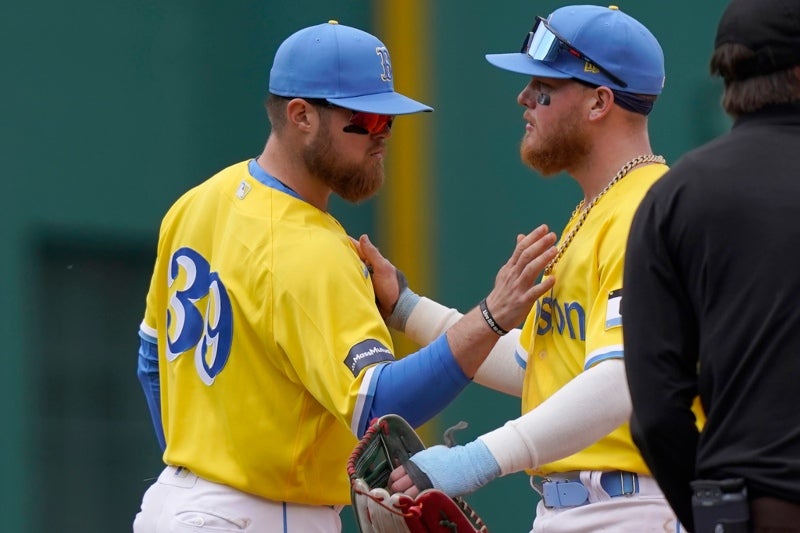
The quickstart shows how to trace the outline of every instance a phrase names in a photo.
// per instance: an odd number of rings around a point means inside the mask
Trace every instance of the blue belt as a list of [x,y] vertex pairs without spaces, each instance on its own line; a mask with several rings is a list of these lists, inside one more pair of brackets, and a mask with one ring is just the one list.
[[[545,507],[552,508],[577,507],[588,503],[589,497],[589,491],[580,480],[578,473],[574,479],[556,480],[545,478],[541,483],[541,494]],[[601,486],[611,497],[628,496],[639,492],[638,474],[622,471],[603,472],[600,479]]]

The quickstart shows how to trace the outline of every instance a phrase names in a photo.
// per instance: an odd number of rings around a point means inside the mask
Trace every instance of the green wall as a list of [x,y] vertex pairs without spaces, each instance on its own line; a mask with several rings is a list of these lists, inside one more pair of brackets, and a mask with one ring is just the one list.
[[[181,192],[228,164],[259,153],[269,130],[261,108],[272,54],[282,39],[296,29],[333,18],[368,30],[393,23],[380,15],[392,0],[298,0],[291,2],[185,0],[125,2],[86,0],[65,3],[52,0],[11,0],[0,7],[0,115],[3,203],[0,217],[2,296],[0,331],[5,346],[0,383],[0,410],[5,427],[0,438],[0,532],[66,531],[91,532],[127,531],[145,488],[160,469],[160,458],[135,372],[138,323],[141,315],[161,215]],[[514,100],[526,79],[488,66],[482,54],[516,50],[535,17],[561,5],[554,2],[461,2],[437,0],[423,8],[431,48],[426,58],[429,94],[412,94],[437,109],[420,120],[432,131],[432,157],[423,191],[433,211],[424,241],[430,243],[431,296],[466,310],[490,289],[496,271],[513,248],[514,235],[545,221],[558,231],[579,197],[578,188],[566,177],[544,180],[519,163],[517,148],[522,131],[521,109]],[[629,2],[620,6],[647,24],[662,42],[667,60],[667,86],[651,118],[653,147],[670,160],[728,128],[718,106],[720,87],[708,79],[706,66],[722,1],[676,2]],[[522,474],[498,481],[468,498],[494,531],[527,531],[536,501]],[[447,409],[427,435],[432,445],[445,427],[462,418],[472,425],[458,436],[464,442],[519,414],[519,401],[474,387]],[[392,200],[383,196],[354,208],[336,200],[331,209],[352,233],[371,232],[379,245],[403,219],[384,221],[381,206]],[[396,72],[398,87],[415,72]],[[343,512],[346,531],[353,531],[351,512]],[[405,29],[405,39],[419,38],[413,26]],[[412,249],[395,260],[416,261]],[[391,51],[405,43],[387,42]]]

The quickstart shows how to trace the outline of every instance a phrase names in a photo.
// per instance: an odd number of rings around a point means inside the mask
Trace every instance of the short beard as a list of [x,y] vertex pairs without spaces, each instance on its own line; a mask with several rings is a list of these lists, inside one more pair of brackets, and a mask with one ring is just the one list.
[[384,180],[383,159],[370,158],[360,163],[343,163],[340,156],[333,151],[331,137],[327,122],[323,120],[317,135],[308,146],[304,147],[302,154],[303,159],[310,173],[320,179],[337,195],[352,203],[357,203],[375,195],[382,185]]
[[520,145],[520,156],[523,162],[544,176],[550,176],[574,166],[576,162],[580,161],[588,155],[590,150],[587,138],[584,134],[582,122],[577,113],[573,112],[558,123],[556,129],[545,138],[537,138],[538,146],[531,146],[525,143],[529,135],[537,134],[541,135],[536,128],[532,133],[526,133]]

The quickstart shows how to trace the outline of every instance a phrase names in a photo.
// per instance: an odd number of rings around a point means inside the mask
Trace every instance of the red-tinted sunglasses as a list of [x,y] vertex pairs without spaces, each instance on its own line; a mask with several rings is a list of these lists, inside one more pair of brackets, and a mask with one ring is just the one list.
[[[376,135],[384,132],[387,127],[391,129],[395,116],[356,111],[350,110],[352,114],[348,125],[343,128],[343,132],[364,135]],[[313,105],[330,108],[342,108],[323,99],[321,98],[306,98],[304,99]]]
[[386,115],[356,111],[353,112],[348,125],[343,128],[344,132],[364,135],[368,134],[375,135],[382,133],[388,128],[391,129],[394,118],[394,115]]

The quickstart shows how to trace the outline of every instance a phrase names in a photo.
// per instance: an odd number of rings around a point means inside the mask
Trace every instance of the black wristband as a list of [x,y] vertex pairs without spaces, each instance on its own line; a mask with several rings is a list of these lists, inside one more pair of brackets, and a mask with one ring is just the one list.
[[480,302],[479,306],[481,313],[484,319],[489,326],[497,335],[502,336],[508,333],[508,331],[499,326],[489,310],[486,301],[486,297]]

